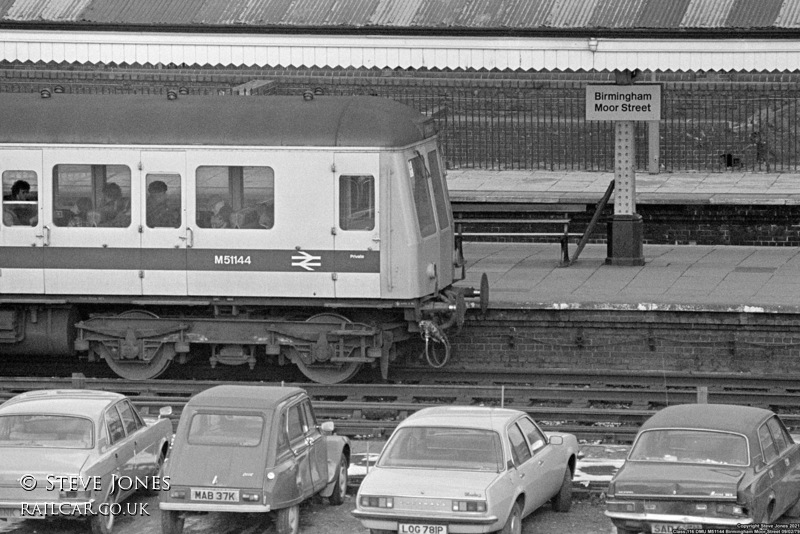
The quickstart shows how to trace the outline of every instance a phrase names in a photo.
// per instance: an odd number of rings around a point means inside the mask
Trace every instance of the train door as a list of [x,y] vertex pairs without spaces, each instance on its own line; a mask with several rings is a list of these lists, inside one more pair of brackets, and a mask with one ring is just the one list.
[[380,253],[379,158],[378,153],[336,153],[334,162],[335,176],[335,194],[334,249],[335,290],[337,298],[380,298]]
[[333,279],[333,190],[331,176],[333,156],[323,151],[263,150],[207,150],[187,155],[189,177],[188,198],[188,287],[190,295],[204,295],[329,298],[334,296]]
[[138,176],[139,151],[119,149],[55,149],[44,153],[43,166],[51,176],[51,189],[48,193],[48,208],[43,211],[43,227],[45,238],[45,286],[48,294],[119,295],[141,295],[141,236],[139,232],[141,205],[140,185],[132,176]]
[[407,168],[420,240],[418,250],[418,257],[417,284],[423,294],[430,294],[444,286],[439,277],[440,272],[443,268],[452,269],[452,256],[447,260],[446,265],[442,265],[440,237],[435,216],[435,205],[430,172],[424,154],[419,150],[415,150],[407,156]]
[[142,290],[144,295],[187,295],[187,237],[185,219],[185,188],[186,156],[184,151],[142,151],[141,156],[141,178],[140,183],[144,184],[144,194],[141,213],[142,229]]
[[0,154],[0,173],[2,188],[2,220],[0,224],[0,293],[7,294],[17,293],[34,294],[44,294],[44,236],[42,232],[41,208],[42,194],[42,154],[40,150],[2,150]]

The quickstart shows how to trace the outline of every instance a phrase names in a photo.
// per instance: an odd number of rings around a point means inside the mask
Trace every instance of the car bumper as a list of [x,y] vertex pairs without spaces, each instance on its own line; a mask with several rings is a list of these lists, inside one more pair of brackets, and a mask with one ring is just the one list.
[[422,512],[411,515],[403,515],[391,512],[385,513],[355,509],[351,512],[353,516],[359,519],[365,528],[380,530],[397,531],[399,523],[425,524],[426,522],[438,524],[447,524],[448,532],[454,534],[465,534],[494,532],[503,528],[503,524],[497,516],[493,515],[477,517],[455,517],[451,515],[426,513]]
[[249,504],[242,504],[238,505],[230,504],[189,503],[174,502],[159,502],[159,510],[181,511],[188,512],[230,512],[253,513],[270,512],[272,509],[271,505]]
[[731,526],[752,524],[754,522],[752,518],[745,517],[741,518],[722,518],[699,516],[664,514],[631,513],[621,512],[612,512],[606,511],[605,515],[613,520],[632,522],[636,522],[642,524],[665,523],[688,524],[698,524],[712,526]]

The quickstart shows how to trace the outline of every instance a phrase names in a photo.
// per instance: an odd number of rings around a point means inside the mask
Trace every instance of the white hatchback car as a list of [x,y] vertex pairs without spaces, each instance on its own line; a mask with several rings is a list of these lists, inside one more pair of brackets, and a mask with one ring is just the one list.
[[400,424],[387,442],[376,464],[361,483],[354,514],[371,533],[438,534],[479,533],[500,531],[504,534],[520,534],[522,518],[552,499],[555,510],[567,512],[571,505],[572,480],[579,446],[574,435],[563,433],[545,434],[526,413],[512,409],[464,406],[427,408],[415,413]]

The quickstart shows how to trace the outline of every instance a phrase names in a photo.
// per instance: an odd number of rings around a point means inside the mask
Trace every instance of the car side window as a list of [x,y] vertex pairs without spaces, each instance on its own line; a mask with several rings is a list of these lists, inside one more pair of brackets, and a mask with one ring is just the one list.
[[534,454],[543,448],[547,443],[546,437],[529,418],[525,417],[518,421],[519,426],[523,433],[527,438],[532,450]]
[[778,454],[777,448],[773,440],[766,423],[760,426],[758,430],[759,439],[764,459],[767,464],[772,463],[777,458]]
[[291,443],[293,443],[305,437],[305,422],[303,417],[301,404],[295,404],[288,409],[288,436]]
[[306,422],[308,427],[306,431],[308,433],[313,433],[317,430],[315,417],[309,401],[304,401],[302,404]]
[[116,409],[113,407],[107,411],[105,416],[109,437],[110,444],[113,444],[125,437],[125,430],[120,416]]
[[774,441],[776,445],[778,454],[781,454],[789,448],[792,443],[791,439],[784,427],[776,417],[772,417],[767,421],[767,425],[772,435]]
[[511,446],[512,455],[515,465],[520,465],[530,459],[532,455],[524,436],[522,432],[516,424],[512,424],[508,430],[508,435]]
[[287,413],[285,412],[281,413],[279,426],[277,438],[277,451],[278,455],[289,450],[289,441],[287,433]]
[[139,427],[135,414],[128,401],[123,401],[117,404],[125,432],[129,435],[135,432]]

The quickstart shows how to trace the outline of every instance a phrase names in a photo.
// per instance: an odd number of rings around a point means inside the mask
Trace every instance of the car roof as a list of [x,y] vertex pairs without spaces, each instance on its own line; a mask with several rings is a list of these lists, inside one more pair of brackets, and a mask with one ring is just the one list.
[[510,422],[525,414],[518,410],[503,408],[475,406],[437,406],[423,409],[414,413],[402,422],[399,426],[433,426],[467,428],[491,429],[499,432]]
[[0,415],[12,415],[38,413],[86,416],[97,418],[108,406],[126,397],[122,394],[106,391],[79,389],[50,389],[48,390],[34,390],[17,395],[0,406]]
[[716,430],[744,433],[750,432],[761,423],[774,414],[768,410],[754,407],[718,404],[685,404],[663,408],[642,425],[641,431],[653,428],[674,427],[682,428]]
[[294,396],[305,394],[305,390],[297,387],[238,385],[220,385],[205,390],[197,394],[190,399],[186,406],[201,407],[201,406],[243,409],[251,408],[268,409],[274,409],[278,404]]

